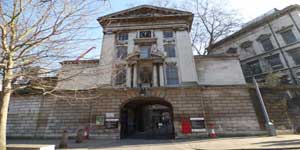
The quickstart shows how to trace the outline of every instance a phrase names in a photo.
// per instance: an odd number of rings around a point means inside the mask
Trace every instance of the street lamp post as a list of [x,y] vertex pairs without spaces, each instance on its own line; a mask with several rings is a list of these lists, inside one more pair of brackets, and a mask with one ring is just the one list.
[[257,82],[256,81],[255,77],[253,75],[253,83],[255,84],[256,92],[258,96],[262,110],[264,114],[265,122],[266,120],[265,126],[268,132],[268,135],[271,136],[276,136],[277,134],[276,135],[276,130],[274,125],[270,120],[269,116],[267,112],[267,110],[262,97],[261,92],[259,88],[259,86]]

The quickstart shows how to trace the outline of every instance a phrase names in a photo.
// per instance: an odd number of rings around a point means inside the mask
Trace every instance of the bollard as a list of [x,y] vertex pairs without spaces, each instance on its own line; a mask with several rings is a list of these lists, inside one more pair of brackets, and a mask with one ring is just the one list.
[[68,148],[68,134],[67,130],[64,130],[62,136],[59,146],[59,148]]
[[83,129],[79,129],[76,136],[76,143],[82,143],[84,139],[84,130]]

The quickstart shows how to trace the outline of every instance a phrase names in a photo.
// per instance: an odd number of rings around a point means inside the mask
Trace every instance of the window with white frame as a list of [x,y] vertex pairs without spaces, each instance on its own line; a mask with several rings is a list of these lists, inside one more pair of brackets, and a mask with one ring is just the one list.
[[261,44],[264,50],[267,51],[273,50],[274,48],[273,44],[270,38],[270,34],[265,34],[263,35],[262,35],[257,39]]
[[252,55],[256,55],[255,51],[253,47],[253,42],[251,41],[245,41],[247,42],[243,42],[240,46],[242,50],[243,51],[248,54]]
[[259,60],[254,60],[256,61],[252,61],[245,64],[247,65],[243,65],[247,68],[243,68],[243,71],[248,73],[245,74],[249,75],[258,74],[262,73],[262,71]]
[[139,38],[151,38],[152,36],[152,32],[150,31],[140,31],[139,34]]
[[286,44],[290,44],[296,42],[297,40],[292,30],[293,29],[288,29],[290,30],[286,30],[281,32],[280,33],[282,37],[282,38]]
[[179,84],[178,75],[178,70],[176,64],[172,64],[174,63],[170,64],[167,64],[166,67],[166,73],[167,85],[177,85]]
[[126,83],[126,69],[119,69],[116,73],[115,81],[115,85],[122,85]]
[[126,32],[122,32],[118,33],[118,40],[121,41],[127,41],[128,39],[128,33]]
[[165,45],[164,46],[164,50],[166,53],[168,58],[169,57],[176,57],[175,45],[173,44],[167,44]]
[[127,50],[127,46],[118,46],[117,48],[117,52],[116,56],[117,58],[122,59],[126,58],[128,53]]
[[163,31],[163,38],[168,39],[169,38],[173,38],[173,31]]
[[279,54],[277,54],[267,57],[266,58],[266,59],[268,63],[271,67],[274,71],[275,70],[282,69],[284,67],[280,59]]
[[150,58],[151,46],[140,46],[140,58]]
[[296,65],[300,65],[300,49],[296,49],[296,50],[289,51],[288,53],[292,58],[294,62]]

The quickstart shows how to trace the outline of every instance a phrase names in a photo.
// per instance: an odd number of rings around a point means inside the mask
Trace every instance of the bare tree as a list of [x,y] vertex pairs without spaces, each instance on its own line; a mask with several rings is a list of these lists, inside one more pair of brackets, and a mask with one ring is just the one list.
[[191,35],[192,45],[195,52],[199,55],[207,54],[206,48],[210,46],[217,41],[229,35],[238,29],[239,29],[241,21],[241,17],[239,15],[235,10],[230,8],[228,0],[194,0],[180,1],[177,3],[173,3],[169,0],[152,0],[148,3],[155,5],[163,7],[170,7],[174,8],[181,9],[194,13],[194,19],[193,26],[191,31]]
[[[51,86],[39,78],[42,75],[54,74],[57,70],[52,68],[57,68],[57,62],[73,54],[72,52],[77,50],[80,44],[84,42],[84,32],[89,28],[87,23],[94,14],[99,13],[98,1],[74,0],[0,0],[0,29],[1,33],[0,46],[0,51],[1,55],[0,59],[1,75],[3,83],[1,97],[0,130],[0,150],[6,150],[6,131],[7,117],[10,98],[12,93],[17,90],[29,87],[35,87],[44,91],[52,90]],[[20,80],[20,78],[28,78],[32,81],[31,84],[19,84],[19,86],[14,86],[14,82]]]
[[194,14],[194,22],[191,34],[193,49],[200,55],[207,54],[206,47],[209,47],[217,41],[231,34],[238,29],[240,28],[241,18],[235,10],[230,8],[228,1],[224,0],[191,0],[187,3],[182,5],[184,9],[192,11]]

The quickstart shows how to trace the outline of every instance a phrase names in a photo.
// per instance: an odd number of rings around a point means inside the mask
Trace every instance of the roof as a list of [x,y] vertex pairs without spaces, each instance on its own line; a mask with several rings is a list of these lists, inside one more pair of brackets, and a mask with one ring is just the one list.
[[[127,19],[146,18],[161,17],[180,16],[186,16],[190,17],[190,24],[191,24],[193,19],[193,15],[191,12],[174,9],[169,8],[161,7],[150,5],[141,5],[139,6],[138,6],[127,9],[113,13],[100,17],[97,19],[102,26],[104,26],[106,21],[108,20]],[[158,14],[144,15],[141,12],[141,15],[132,15],[131,13],[137,12],[140,11],[144,13],[146,12],[150,12],[154,11],[159,13],[159,16]]]
[[296,4],[295,5],[291,5],[281,10],[278,10],[270,14],[265,16],[258,20],[253,22],[251,20],[250,23],[246,24],[243,28],[236,32],[213,44],[209,47],[206,49],[210,50],[219,46],[242,35],[253,29],[261,26],[273,20],[286,14],[287,13],[297,9],[300,9],[300,5]]
[[63,65],[66,64],[98,64],[99,63],[99,59],[93,59],[89,60],[69,60],[61,62],[59,63]]
[[214,54],[212,55],[196,55],[195,54],[194,59],[208,59],[212,58],[221,59],[237,59],[238,60],[239,59],[238,55],[230,55],[226,54],[228,55],[222,54]]

